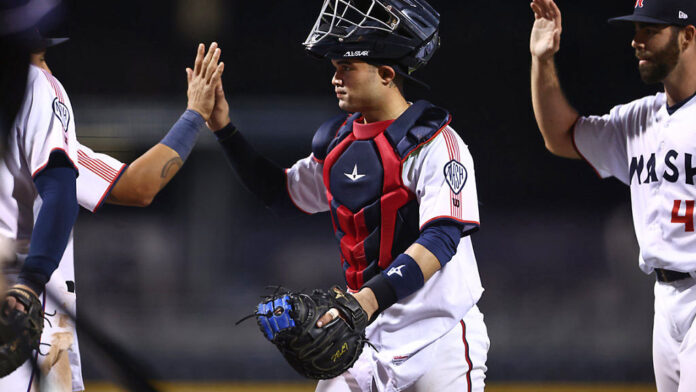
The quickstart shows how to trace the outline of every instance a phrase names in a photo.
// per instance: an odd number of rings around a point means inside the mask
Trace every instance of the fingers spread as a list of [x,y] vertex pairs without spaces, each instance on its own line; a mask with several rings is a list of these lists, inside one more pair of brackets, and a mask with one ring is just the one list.
[[207,53],[203,59],[201,72],[206,72],[207,68],[210,63],[214,53],[216,52],[217,48],[217,43],[213,42],[210,46]]
[[541,11],[539,7],[536,3],[531,3],[530,6],[534,13],[535,19],[537,19],[541,18]]
[[[216,68],[210,79],[207,82],[210,84],[221,85],[221,77],[224,70],[224,63],[220,63]],[[220,90],[222,87],[220,86]]]
[[216,48],[208,65],[204,75],[205,81],[209,84],[213,78],[214,73],[217,71],[219,58],[220,58],[221,50],[218,48]]
[[197,53],[194,65],[194,69],[193,71],[194,75],[198,75],[200,73],[203,59],[205,51],[205,47],[202,43],[198,45]]
[[561,12],[557,5],[552,0],[551,5],[553,10],[555,22],[556,22],[559,27],[561,24]]

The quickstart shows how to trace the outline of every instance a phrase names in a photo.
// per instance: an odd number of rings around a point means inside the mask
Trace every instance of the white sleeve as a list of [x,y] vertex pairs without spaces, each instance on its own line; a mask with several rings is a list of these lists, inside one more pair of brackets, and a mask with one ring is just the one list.
[[626,124],[631,113],[631,104],[614,107],[609,114],[602,116],[594,116],[580,117],[573,128],[573,142],[579,155],[590,164],[602,179],[612,176],[629,185],[629,168],[627,162],[627,137]]
[[30,73],[30,83],[28,87],[31,101],[26,118],[26,126],[20,136],[24,158],[34,179],[46,166],[51,153],[55,151],[63,151],[76,169],[77,154],[74,118],[70,102],[60,83],[48,73],[32,65]]
[[287,188],[290,198],[297,208],[306,213],[311,214],[328,211],[329,207],[327,197],[326,190],[323,179],[323,164],[316,160],[312,155],[297,162],[290,168],[285,170],[287,184]]
[[452,128],[447,127],[431,141],[411,154],[403,164],[402,175],[405,185],[416,194],[419,204],[420,220],[419,224],[421,231],[427,224],[440,219],[448,219],[463,223],[467,226],[479,226],[479,213],[473,161],[468,148]]
[[78,203],[83,207],[94,213],[104,203],[113,186],[118,180],[128,166],[106,154],[96,153],[88,147],[78,143],[78,157],[77,161],[80,175],[77,180],[77,195]]

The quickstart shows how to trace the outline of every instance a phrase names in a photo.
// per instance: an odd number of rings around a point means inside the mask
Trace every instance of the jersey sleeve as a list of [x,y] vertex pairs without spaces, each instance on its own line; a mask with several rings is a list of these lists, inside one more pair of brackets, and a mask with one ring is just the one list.
[[311,214],[328,211],[329,207],[327,198],[326,189],[323,180],[323,164],[316,159],[313,154],[308,157],[298,161],[290,168],[285,170],[287,182],[287,190],[291,200],[297,208],[306,213]]
[[404,184],[416,194],[419,204],[419,223],[421,231],[434,222],[442,220],[447,220],[460,223],[464,234],[478,228],[480,224],[473,161],[468,148],[452,128],[446,126],[432,141],[416,150],[407,157],[403,165],[402,174]]
[[56,151],[63,151],[75,169],[79,171],[76,164],[77,156],[75,129],[72,108],[66,93],[58,81],[54,78],[49,73],[32,66],[30,74],[29,94],[31,94],[31,100],[26,119],[26,126],[20,136],[24,158],[34,179],[48,164],[50,154]]
[[601,178],[614,177],[627,184],[629,183],[629,172],[627,162],[627,142],[626,123],[631,113],[631,107],[627,105],[621,105],[612,109],[609,114],[602,116],[594,116],[580,117],[573,128],[573,143],[580,156],[589,163]]
[[106,199],[114,186],[120,177],[126,169],[127,165],[108,155],[100,153],[96,153],[88,147],[78,143],[77,160],[80,175],[77,180],[77,195],[78,203],[84,208],[92,212],[96,212]]

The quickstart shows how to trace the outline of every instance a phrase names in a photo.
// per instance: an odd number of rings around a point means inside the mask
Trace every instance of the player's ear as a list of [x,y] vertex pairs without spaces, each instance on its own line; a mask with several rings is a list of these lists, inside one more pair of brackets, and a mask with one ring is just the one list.
[[696,27],[693,25],[688,25],[682,29],[682,41],[683,49],[688,49],[689,45],[696,46]]
[[379,75],[383,85],[387,86],[393,83],[397,74],[396,73],[394,69],[390,66],[384,65],[382,65],[378,67],[378,75]]

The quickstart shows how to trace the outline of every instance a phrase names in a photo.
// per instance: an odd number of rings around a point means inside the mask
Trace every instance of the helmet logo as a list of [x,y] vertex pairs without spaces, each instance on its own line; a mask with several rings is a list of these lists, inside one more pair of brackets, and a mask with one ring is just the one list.
[[634,8],[643,8],[643,4],[644,0],[636,0],[636,4],[635,4]]
[[348,51],[345,53],[343,57],[365,57],[369,56],[370,51],[368,50],[364,51]]

